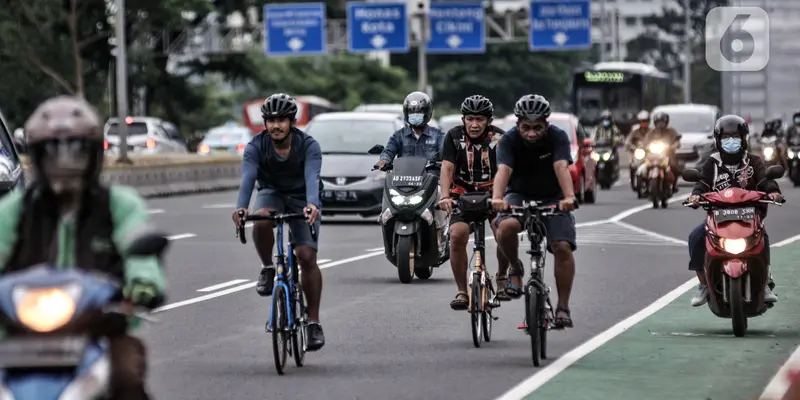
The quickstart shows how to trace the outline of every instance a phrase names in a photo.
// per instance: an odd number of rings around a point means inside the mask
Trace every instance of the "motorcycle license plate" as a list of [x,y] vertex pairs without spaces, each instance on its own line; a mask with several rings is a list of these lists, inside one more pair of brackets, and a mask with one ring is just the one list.
[[0,341],[0,367],[8,368],[71,366],[79,366],[89,339],[83,336],[70,336],[68,337],[10,337]]
[[745,208],[722,209],[717,209],[713,211],[715,221],[719,222],[732,221],[750,221],[755,219],[755,207],[743,207]]
[[406,176],[398,175],[392,177],[392,182],[397,185],[408,186],[422,186],[423,176]]

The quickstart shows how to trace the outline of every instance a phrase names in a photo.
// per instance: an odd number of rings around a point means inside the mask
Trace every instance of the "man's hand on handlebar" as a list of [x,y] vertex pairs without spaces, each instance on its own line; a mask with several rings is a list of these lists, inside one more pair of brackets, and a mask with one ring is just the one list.
[[439,201],[437,205],[440,210],[445,211],[449,216],[452,212],[454,203],[454,200],[448,197],[444,198],[441,198]]
[[373,166],[373,170],[383,170],[385,167],[387,163],[385,160],[380,160]]
[[685,202],[686,205],[690,205],[694,207],[698,207],[700,200],[700,196],[698,195],[690,195]]
[[504,211],[508,209],[508,205],[504,199],[493,199],[491,200],[492,208],[496,211]]
[[781,193],[775,192],[773,193],[768,194],[768,197],[773,201],[777,203],[782,203],[784,198],[783,197]]
[[313,225],[315,222],[318,216],[319,211],[316,205],[310,202],[304,210],[305,215],[307,219],[307,221],[309,225]]
[[248,212],[247,208],[237,208],[237,209],[233,211],[232,217],[234,225],[238,229],[240,228],[243,220],[247,217],[248,213]]
[[565,212],[569,212],[575,209],[575,200],[573,197],[569,197],[559,201],[558,208],[560,211]]

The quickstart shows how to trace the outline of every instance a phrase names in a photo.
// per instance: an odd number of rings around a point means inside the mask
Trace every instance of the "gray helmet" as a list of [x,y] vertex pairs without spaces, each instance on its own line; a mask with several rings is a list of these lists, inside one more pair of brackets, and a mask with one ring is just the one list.
[[493,103],[486,97],[479,95],[474,95],[466,98],[461,105],[461,115],[476,115],[485,116],[491,118],[493,115],[494,110]]
[[551,113],[551,108],[549,103],[542,95],[530,94],[522,97],[516,102],[514,109],[514,113],[517,118],[533,120],[550,117]]
[[262,118],[265,120],[271,118],[287,118],[294,120],[298,111],[298,107],[294,98],[288,94],[280,93],[269,96],[265,101],[261,108]]

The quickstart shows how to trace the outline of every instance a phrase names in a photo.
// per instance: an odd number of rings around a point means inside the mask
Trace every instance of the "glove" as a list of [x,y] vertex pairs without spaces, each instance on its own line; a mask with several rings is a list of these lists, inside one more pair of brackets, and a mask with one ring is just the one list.
[[155,308],[163,299],[158,290],[155,284],[138,279],[133,279],[123,290],[123,296],[135,305],[150,308]]

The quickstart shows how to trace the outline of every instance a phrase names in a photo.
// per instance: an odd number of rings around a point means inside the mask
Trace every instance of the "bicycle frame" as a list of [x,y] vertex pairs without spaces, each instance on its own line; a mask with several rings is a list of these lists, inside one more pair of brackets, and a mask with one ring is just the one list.
[[[478,222],[473,222],[473,240],[474,238],[473,252],[475,259],[473,272],[470,276],[468,285],[471,285],[474,278],[474,274],[477,273],[481,275],[481,285],[486,288],[490,287],[487,281],[485,257],[485,221],[482,220]],[[482,290],[481,297],[482,304],[480,309],[483,311],[488,299],[486,299],[486,290]],[[472,298],[470,295],[469,302],[470,300],[469,310],[472,311]]]
[[[300,271],[296,263],[291,242],[291,232],[289,232],[288,256],[284,250],[284,223],[283,219],[276,219],[277,242],[276,245],[277,249],[276,278],[272,293],[276,293],[275,289],[280,285],[283,289],[287,307],[286,311],[290,329],[295,329],[297,324],[292,305],[295,300],[293,297],[296,289],[295,281],[300,282]],[[267,328],[273,330],[274,312],[274,304],[271,303],[270,312]],[[287,264],[289,269],[287,277],[286,268]],[[297,277],[290,280],[289,277]]]

